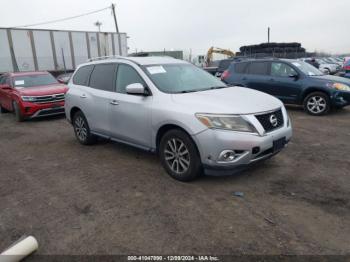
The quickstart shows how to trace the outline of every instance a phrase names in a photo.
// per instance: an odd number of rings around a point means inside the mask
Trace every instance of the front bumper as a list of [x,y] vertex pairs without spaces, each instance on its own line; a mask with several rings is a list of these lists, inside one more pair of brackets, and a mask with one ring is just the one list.
[[22,102],[20,106],[21,111],[23,116],[28,119],[41,117],[57,115],[60,115],[65,113],[64,106],[64,101],[60,101],[60,102],[53,103],[39,104],[27,102]]
[[350,105],[350,91],[338,91],[333,94],[335,95],[332,95],[331,100],[332,105],[338,107],[342,107]]
[[[283,126],[276,130],[261,136],[262,135],[248,133],[208,129],[194,136],[193,137],[197,145],[205,171],[205,174],[210,175],[228,175],[232,174],[258,162],[265,160],[280,152],[283,148],[290,140],[292,136],[292,130],[291,126],[287,127],[287,123]],[[237,158],[230,162],[224,162],[219,160],[220,153],[226,150],[233,150],[239,152]],[[285,140],[285,144],[283,146],[276,149],[274,141]]]

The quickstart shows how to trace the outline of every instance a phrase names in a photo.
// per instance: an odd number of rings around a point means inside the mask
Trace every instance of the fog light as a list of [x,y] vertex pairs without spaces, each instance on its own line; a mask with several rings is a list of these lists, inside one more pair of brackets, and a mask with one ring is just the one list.
[[252,154],[258,154],[260,151],[260,147],[254,147],[252,150]]
[[235,151],[231,150],[226,150],[222,152],[221,152],[219,156],[219,161],[229,162],[233,161],[236,157],[236,155]]

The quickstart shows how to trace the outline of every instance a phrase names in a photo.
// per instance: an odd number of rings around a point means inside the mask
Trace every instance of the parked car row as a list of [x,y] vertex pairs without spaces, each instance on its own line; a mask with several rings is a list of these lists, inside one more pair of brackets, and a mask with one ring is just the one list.
[[224,82],[193,65],[184,61],[166,57],[97,58],[82,65],[69,78],[68,87],[58,82],[53,76],[46,72],[6,73],[0,77],[0,108],[2,113],[10,111],[14,112],[18,121],[30,118],[65,113],[67,119],[72,125],[77,140],[84,145],[94,144],[101,137],[134,146],[151,152],[158,153],[164,168],[171,177],[181,181],[191,181],[203,173],[210,175],[232,174],[255,163],[269,158],[280,152],[288,143],[292,136],[292,126],[286,110],[282,102],[289,104],[301,104],[310,115],[324,115],[332,108],[340,108],[350,104],[350,80],[334,76],[326,75],[308,63],[298,60],[276,59],[237,59],[228,63],[229,68],[222,73],[221,78]]
[[326,74],[335,74],[343,70],[345,63],[345,58],[333,57],[325,57],[323,58],[302,58],[298,60],[300,60],[308,63],[312,65],[321,71]]
[[[217,78],[189,63],[171,58],[155,57],[131,57],[98,60],[80,65],[68,83],[69,88],[58,83],[50,74],[42,72],[5,74],[1,79],[7,84],[0,85],[0,98],[1,108],[5,111],[15,111],[17,118],[22,121],[22,116],[31,117],[34,111],[62,109],[64,103],[67,120],[71,122],[77,140],[84,145],[94,144],[99,136],[159,154],[163,166],[170,176],[181,181],[191,181],[203,173],[210,175],[227,175],[274,156],[282,150],[292,137],[292,125],[282,101],[264,93],[245,88],[227,86]],[[53,101],[56,94],[65,94],[65,101]]]

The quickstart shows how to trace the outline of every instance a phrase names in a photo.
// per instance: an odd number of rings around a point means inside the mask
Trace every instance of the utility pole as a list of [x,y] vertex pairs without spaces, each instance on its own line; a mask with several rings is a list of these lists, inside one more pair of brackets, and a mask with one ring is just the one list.
[[61,52],[64,69],[64,72],[67,73],[66,65],[65,60],[64,52],[63,48],[61,48]]
[[270,27],[268,27],[268,43],[270,43]]
[[101,30],[102,22],[98,21],[97,21],[93,24],[98,27],[98,31],[101,32]]
[[116,29],[116,31],[118,38],[119,54],[120,55],[122,55],[121,40],[118,26],[117,21],[115,10],[115,4],[114,6],[113,2],[111,6],[114,18],[115,25]]

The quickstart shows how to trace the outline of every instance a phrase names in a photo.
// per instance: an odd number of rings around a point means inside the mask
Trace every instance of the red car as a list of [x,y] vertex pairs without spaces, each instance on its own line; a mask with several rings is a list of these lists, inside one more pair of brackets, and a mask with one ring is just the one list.
[[15,73],[7,73],[0,76],[0,109],[1,113],[14,112],[16,116],[16,121],[21,121],[32,118],[53,115],[64,114],[64,104],[65,94],[69,87],[59,83],[49,72],[17,72]]

